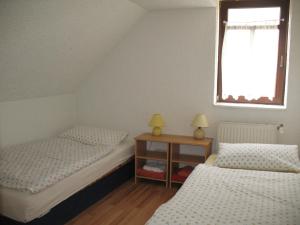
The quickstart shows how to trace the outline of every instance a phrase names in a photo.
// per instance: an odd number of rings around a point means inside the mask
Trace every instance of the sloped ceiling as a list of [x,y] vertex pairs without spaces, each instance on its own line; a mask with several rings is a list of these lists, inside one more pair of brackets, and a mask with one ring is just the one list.
[[132,2],[125,0],[30,0],[23,1],[16,0],[0,0],[0,102],[14,100],[37,97],[42,97],[70,93],[76,90],[80,83],[87,78],[89,74],[102,58],[122,37],[139,18],[144,14],[145,10]]
[[187,8],[208,7],[215,7],[217,4],[217,0],[131,0],[131,1],[136,3],[148,10],[164,10],[168,9]]

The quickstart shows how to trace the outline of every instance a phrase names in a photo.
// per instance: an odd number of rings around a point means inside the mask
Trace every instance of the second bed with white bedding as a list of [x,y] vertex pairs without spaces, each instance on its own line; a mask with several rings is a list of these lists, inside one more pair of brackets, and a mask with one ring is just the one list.
[[[2,203],[0,205],[0,213],[5,216],[12,218],[18,221],[26,222],[45,214],[56,205],[88,185],[92,183],[132,157],[133,153],[133,143],[132,139],[127,141],[123,141],[120,145],[115,146],[101,157],[94,160],[92,160],[70,175],[65,177],[56,183],[49,185],[36,193],[32,193],[28,191],[18,191],[18,190],[6,187],[0,187],[0,195]],[[84,145],[80,144],[84,147]]]
[[292,173],[261,171],[234,169],[228,169],[205,165],[199,165],[194,170],[182,187],[170,201],[162,205],[148,222],[147,225],[216,225],[220,224],[225,225],[253,225],[300,225],[300,174]]

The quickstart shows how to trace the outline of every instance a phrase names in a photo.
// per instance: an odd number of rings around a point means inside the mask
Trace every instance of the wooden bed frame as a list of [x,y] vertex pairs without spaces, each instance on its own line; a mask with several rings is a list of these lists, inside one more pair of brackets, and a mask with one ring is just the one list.
[[35,219],[27,223],[22,223],[0,215],[0,224],[7,225],[62,225],[69,221],[87,208],[104,197],[114,189],[129,179],[134,176],[134,159],[132,156],[131,158],[108,173],[100,179],[83,189],[73,195],[59,204],[52,208],[50,212],[40,218]]

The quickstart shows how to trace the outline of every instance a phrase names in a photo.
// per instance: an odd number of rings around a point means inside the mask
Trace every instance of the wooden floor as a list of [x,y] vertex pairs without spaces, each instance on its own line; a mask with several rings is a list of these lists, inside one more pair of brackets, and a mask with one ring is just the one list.
[[112,192],[103,199],[92,206],[80,214],[66,225],[129,225],[143,225],[152,215],[159,206],[171,198],[176,192],[177,188],[170,189],[161,184],[142,182],[135,185],[133,180],[130,180]]

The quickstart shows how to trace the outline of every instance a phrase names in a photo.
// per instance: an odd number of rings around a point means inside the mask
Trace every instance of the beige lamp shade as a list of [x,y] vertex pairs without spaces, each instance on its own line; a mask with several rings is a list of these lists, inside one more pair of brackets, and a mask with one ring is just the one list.
[[153,114],[153,115],[149,123],[149,126],[152,127],[163,127],[164,125],[164,121],[161,115],[162,114]]
[[197,127],[208,127],[208,122],[206,116],[203,114],[199,114],[201,113],[197,114],[192,122],[192,126]]

